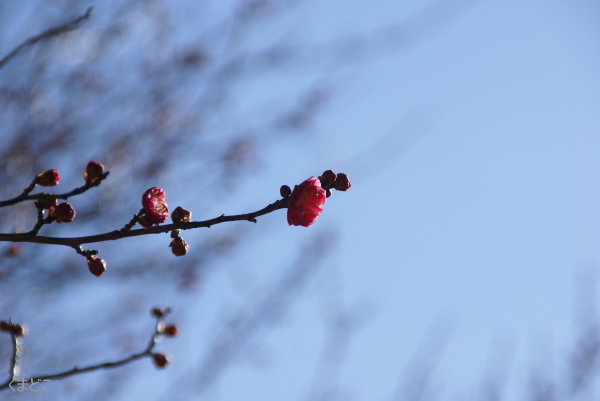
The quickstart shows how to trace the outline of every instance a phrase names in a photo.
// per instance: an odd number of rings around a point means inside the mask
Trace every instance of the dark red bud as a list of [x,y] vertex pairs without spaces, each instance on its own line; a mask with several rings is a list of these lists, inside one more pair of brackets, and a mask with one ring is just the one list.
[[170,243],[169,247],[170,245],[172,252],[175,256],[183,256],[187,253],[189,249],[189,245],[182,239],[184,238],[176,238]]
[[72,222],[76,216],[76,212],[72,205],[68,202],[64,202],[54,207],[56,208],[51,209],[49,215],[55,219],[57,223],[61,223]]
[[172,221],[175,223],[184,222],[188,222],[192,220],[192,215],[190,211],[181,207],[182,206],[178,206],[178,207],[174,209],[171,215]]
[[152,315],[158,318],[162,317],[164,315],[164,311],[160,308],[158,308],[156,307],[151,310]]
[[90,161],[87,165],[84,174],[84,178],[87,183],[91,183],[97,181],[101,177],[104,172],[104,166],[101,164],[94,161]]
[[26,326],[24,325],[19,324],[15,324],[14,326],[13,324],[13,331],[15,335],[15,337],[21,337],[27,334],[28,330]]
[[178,332],[178,328],[174,325],[168,325],[164,327],[163,333],[168,336],[172,337],[176,336]]
[[282,197],[286,197],[290,196],[292,192],[291,188],[287,185],[282,185],[280,189],[280,194]]
[[95,256],[91,256],[87,261],[89,270],[91,273],[97,277],[100,277],[106,270],[106,262],[102,259]]
[[159,368],[164,368],[169,362],[169,360],[164,354],[160,353],[154,353],[156,354],[152,354],[153,361],[155,365]]
[[352,185],[349,180],[347,175],[343,173],[337,174],[337,178],[335,184],[335,189],[341,191],[345,191],[351,187]]
[[35,178],[38,185],[49,187],[50,186],[54,186],[58,184],[60,179],[58,173],[56,169],[52,170],[48,170],[37,175],[36,176]]
[[322,187],[324,188],[328,188],[332,186],[336,181],[337,175],[331,170],[326,170],[319,178]]

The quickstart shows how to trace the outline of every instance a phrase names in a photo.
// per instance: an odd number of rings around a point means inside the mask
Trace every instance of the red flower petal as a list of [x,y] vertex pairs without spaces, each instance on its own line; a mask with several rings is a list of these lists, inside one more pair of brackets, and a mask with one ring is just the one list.
[[312,225],[323,210],[319,207],[326,203],[326,192],[321,186],[320,180],[315,177],[311,177],[299,185],[295,186],[289,200],[287,217],[289,225],[303,226],[306,227]]
[[147,190],[142,197],[142,205],[148,219],[151,224],[156,225],[164,222],[168,219],[169,211],[166,201],[166,197],[165,192],[160,188],[154,187]]

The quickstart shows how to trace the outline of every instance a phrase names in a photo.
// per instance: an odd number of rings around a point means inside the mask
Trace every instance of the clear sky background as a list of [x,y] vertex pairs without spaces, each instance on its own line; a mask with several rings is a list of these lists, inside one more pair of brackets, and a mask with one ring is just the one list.
[[[339,62],[339,55],[322,53],[316,58],[300,58],[285,74],[240,82],[240,95],[231,114],[231,130],[239,128],[308,81],[332,91],[332,98],[311,128],[310,135],[274,139],[265,131],[261,165],[239,192],[242,196],[194,212],[195,219],[254,211],[275,200],[280,184],[294,185],[327,169],[348,173],[354,186],[347,193],[333,193],[316,224],[309,228],[288,227],[283,210],[266,216],[250,228],[259,240],[233,257],[203,284],[201,295],[170,293],[156,295],[156,304],[170,304],[196,318],[181,327],[182,334],[165,346],[175,358],[171,368],[159,373],[151,366],[141,367],[147,381],[131,390],[137,399],[178,399],[171,385],[178,380],[192,381],[195,364],[215,335],[214,318],[251,303],[265,291],[257,284],[281,274],[281,269],[315,235],[330,235],[333,249],[307,287],[283,315],[249,341],[234,367],[226,371],[218,384],[198,398],[210,400],[300,400],[305,399],[384,400],[401,399],[421,377],[430,377],[427,393],[434,400],[481,400],[490,386],[498,386],[504,400],[524,400],[532,370],[563,384],[557,394],[567,394],[567,362],[579,335],[580,301],[599,299],[593,286],[600,264],[600,4],[592,1],[496,1],[427,3],[418,1],[326,1],[302,2],[247,41],[258,50],[280,38],[315,50],[322,44],[359,36],[365,38],[365,48],[350,47],[347,62]],[[198,25],[211,19],[195,13],[195,1],[179,1],[171,11],[182,43],[193,40]],[[332,357],[324,351],[331,319],[343,312],[352,317],[348,346]],[[166,174],[161,185],[172,199],[206,198],[212,188],[203,186],[195,193]],[[16,22],[4,30],[3,50],[24,36]],[[28,21],[36,8],[16,13],[21,7],[14,1],[12,21]],[[181,178],[195,175],[193,160],[180,161]],[[117,282],[96,290],[108,296],[118,289]],[[225,3],[214,2],[215,14],[224,13]],[[191,243],[207,233],[186,234]],[[95,12],[102,16],[103,3],[96,3]]]

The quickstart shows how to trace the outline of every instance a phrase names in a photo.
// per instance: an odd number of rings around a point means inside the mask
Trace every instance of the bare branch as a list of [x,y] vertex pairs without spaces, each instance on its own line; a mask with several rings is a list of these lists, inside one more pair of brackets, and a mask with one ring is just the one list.
[[20,52],[24,48],[39,41],[68,31],[74,28],[76,25],[90,17],[92,9],[92,7],[89,7],[84,14],[78,17],[74,20],[65,24],[52,28],[45,31],[26,40],[15,48],[4,57],[0,61],[0,68],[2,68],[6,63]]
[[62,194],[43,193],[43,192],[31,195],[29,193],[35,188],[36,184],[35,180],[18,196],[14,198],[3,201],[0,201],[0,207],[10,206],[20,202],[31,200],[44,200],[56,198],[57,199],[67,199],[70,197],[81,194],[94,187],[99,186],[104,179],[108,176],[109,172],[105,172],[96,180],[92,182],[86,182],[86,184],[80,187],[76,188],[69,192]]
[[[35,376],[25,379],[19,379],[18,382],[24,381],[29,382],[33,380],[40,381],[65,378],[71,376],[101,369],[106,369],[121,366],[136,360],[154,355],[153,350],[157,343],[160,336],[164,334],[162,329],[163,327],[163,318],[171,311],[168,307],[157,319],[154,331],[146,348],[142,351],[125,358],[112,362],[107,362],[89,366],[84,368],[75,367],[69,370],[59,373],[40,376]],[[18,338],[13,333],[14,355],[11,362],[11,378],[0,386],[0,390],[8,389],[10,384],[17,382],[18,371],[16,367],[17,356],[17,342]]]
[[101,234],[82,237],[73,237],[65,238],[38,236],[31,232],[19,234],[0,234],[0,241],[19,242],[26,242],[57,245],[63,245],[76,248],[82,244],[109,241],[149,234],[156,234],[169,232],[175,229],[184,230],[203,227],[210,227],[217,224],[234,221],[248,221],[256,223],[256,218],[263,215],[270,213],[276,210],[287,208],[289,198],[282,198],[260,210],[251,213],[227,216],[223,215],[209,220],[193,222],[183,222],[153,227],[146,229],[130,230],[122,229]]

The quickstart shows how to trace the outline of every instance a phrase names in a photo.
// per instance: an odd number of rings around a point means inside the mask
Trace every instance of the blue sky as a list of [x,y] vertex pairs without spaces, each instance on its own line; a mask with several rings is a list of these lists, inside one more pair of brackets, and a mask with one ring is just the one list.
[[[183,160],[178,167],[179,183],[166,173],[160,183],[171,199],[187,200],[196,220],[257,210],[276,199],[280,184],[294,185],[327,169],[348,173],[354,187],[329,199],[317,223],[309,228],[287,226],[284,210],[266,216],[247,229],[260,239],[217,267],[197,296],[171,291],[154,295],[153,302],[182,309],[190,320],[181,319],[181,335],[164,346],[176,359],[171,368],[159,373],[149,365],[137,367],[147,380],[135,388],[137,398],[163,399],[173,381],[187,379],[215,332],[214,320],[246,307],[267,291],[262,285],[281,275],[281,270],[316,234],[337,233],[334,250],[287,313],[250,341],[250,346],[215,388],[202,395],[206,400],[272,400],[309,399],[314,388],[329,389],[327,400],[391,400],[429,360],[434,367],[432,387],[436,400],[478,400],[486,380],[497,380],[505,390],[505,400],[522,400],[531,368],[564,382],[565,362],[575,342],[582,282],[595,280],[600,262],[600,159],[600,57],[600,7],[592,1],[525,1],[485,1],[430,7],[419,1],[302,2],[245,41],[258,50],[281,38],[310,47],[367,32],[371,50],[381,45],[382,50],[341,64],[334,54],[301,61],[283,73],[240,82],[230,121],[214,123],[234,131],[311,82],[332,90],[333,97],[313,124],[308,137],[299,135],[273,140],[267,129],[259,141],[264,150],[255,180],[240,182],[242,196],[210,205],[209,184],[190,194],[185,180],[196,175],[194,160]],[[357,325],[338,370],[319,363],[330,317],[341,310],[352,314]],[[194,2],[180,1],[170,12],[180,23],[174,28],[181,43],[193,42],[200,23],[215,22],[199,13]],[[381,37],[381,28],[402,22],[402,37]],[[96,289],[109,296],[120,292],[119,284],[108,280]],[[201,241],[208,233],[197,230],[185,235],[187,242]],[[24,33],[12,27],[5,38],[15,44]],[[133,51],[146,51],[145,44],[131,40]],[[149,238],[147,244],[165,245],[158,238]],[[215,12],[222,12],[223,3],[214,3]],[[27,12],[14,20],[29,21]],[[102,19],[102,3],[94,7]],[[192,202],[201,198],[202,210]]]

